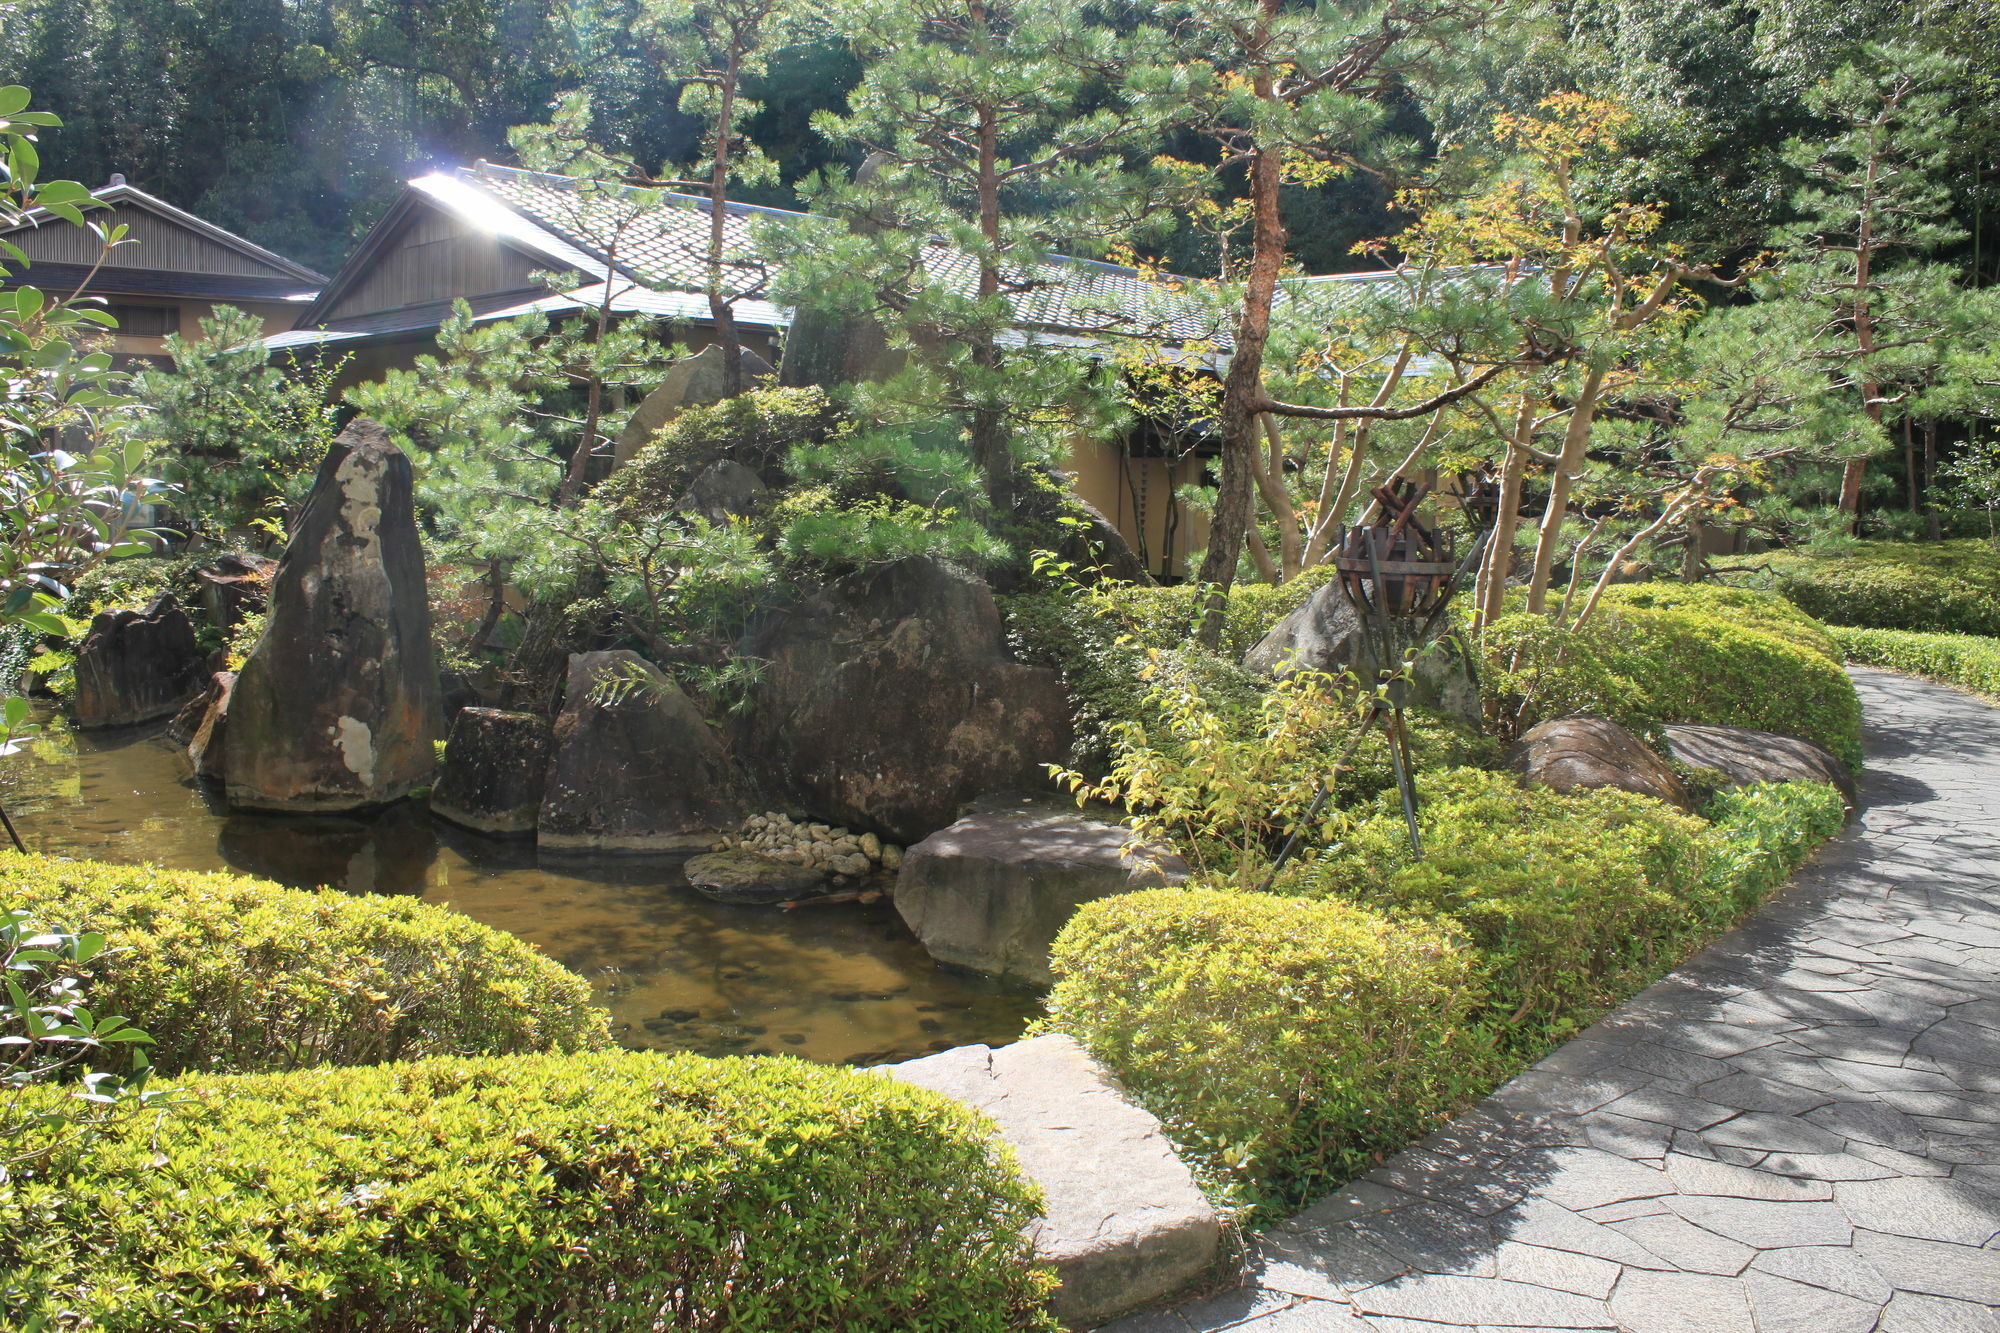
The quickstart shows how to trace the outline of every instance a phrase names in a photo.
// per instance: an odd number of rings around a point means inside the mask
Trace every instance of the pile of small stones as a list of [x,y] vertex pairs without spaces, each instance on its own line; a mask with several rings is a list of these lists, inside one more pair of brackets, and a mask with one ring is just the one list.
[[769,812],[748,817],[739,834],[727,840],[726,845],[752,851],[776,860],[848,876],[866,875],[877,867],[893,873],[902,864],[903,848],[882,842],[874,833],[856,834],[844,828],[796,820],[783,813]]

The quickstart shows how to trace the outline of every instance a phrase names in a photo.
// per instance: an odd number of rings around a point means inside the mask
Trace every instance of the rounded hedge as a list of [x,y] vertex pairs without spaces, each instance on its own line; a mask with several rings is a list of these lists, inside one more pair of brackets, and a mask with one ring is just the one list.
[[1490,624],[1481,643],[1487,660],[1481,678],[1492,710],[1523,731],[1542,721],[1578,712],[1607,717],[1644,733],[1663,723],[1698,723],[1747,727],[1802,738],[1824,746],[1857,770],[1861,760],[1859,699],[1838,661],[1794,641],[1719,614],[1629,606],[1601,613],[1578,630],[1567,629],[1544,617],[1514,613]]
[[607,1016],[592,1003],[589,985],[523,940],[444,908],[417,900],[300,890],[246,877],[33,856],[0,856],[0,907],[28,909],[45,929],[100,932],[115,951],[99,963],[88,988],[95,1009],[123,1015],[155,1038],[147,1053],[163,1074],[195,1070],[246,1072],[439,1056],[598,1049],[609,1044]]
[[1242,1189],[1260,1178],[1278,1177],[1298,1185],[1363,1169],[1372,1151],[1400,1146],[1449,1102],[1460,1026],[1474,999],[1472,960],[1455,937],[1439,927],[1397,924],[1347,903],[1198,888],[1142,891],[1089,903],[1072,918],[1052,947],[1053,987],[1044,1028],[1073,1034],[1165,1122],[1176,1142],[1199,1156],[1213,1175]]
[[204,1080],[187,1086],[169,1114],[128,1123],[0,1194],[0,1288],[13,1328],[40,1314],[111,1333],[195,1327],[253,1333],[450,1333],[455,1330],[925,1329],[965,1331],[1053,1328],[1041,1306],[1049,1286],[1024,1235],[1041,1203],[969,1108],[874,1073],[823,1068],[790,1059],[725,1060],[624,1053],[464,1060]]
[[1919,543],[1863,542],[1835,554],[1788,552],[1772,555],[1770,564],[1778,591],[1811,615],[1835,625],[1943,633],[2000,635],[2000,549],[1980,538]]
[[1832,660],[1840,660],[1840,650],[1825,626],[1794,604],[1776,593],[1712,583],[1659,582],[1616,584],[1606,588],[1601,607],[1689,612],[1721,619],[1773,635]]

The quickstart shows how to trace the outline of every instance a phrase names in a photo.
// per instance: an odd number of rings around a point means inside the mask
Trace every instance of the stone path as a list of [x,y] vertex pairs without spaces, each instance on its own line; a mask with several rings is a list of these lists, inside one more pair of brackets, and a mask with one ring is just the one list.
[[1119,1333],[1251,1332],[1445,1333],[1455,1329],[1614,1329],[1650,1333],[2000,1333],[2000,710],[1941,686],[1857,669],[1867,720],[1863,815],[1759,915],[1430,1138],[1259,1239],[1243,1287],[1224,1296],[1110,1326]]

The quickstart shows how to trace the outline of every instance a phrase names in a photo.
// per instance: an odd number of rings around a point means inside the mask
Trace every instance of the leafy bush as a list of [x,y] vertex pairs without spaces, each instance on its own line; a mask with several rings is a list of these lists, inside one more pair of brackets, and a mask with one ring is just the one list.
[[128,1126],[0,1199],[0,1290],[18,1319],[45,1313],[110,1333],[176,1328],[441,1333],[451,1330],[892,1329],[1010,1330],[1052,1328],[1039,1306],[1047,1288],[1022,1233],[1040,1205],[968,1108],[872,1073],[822,1068],[791,1059],[723,1060],[625,1053],[465,1060],[205,1080],[185,1087],[183,1104],[164,1123]]
[[1387,797],[1332,850],[1284,881],[1286,891],[1342,898],[1390,913],[1444,918],[1464,930],[1484,955],[1495,1019],[1541,1038],[1573,1030],[1677,961],[1690,944],[1724,927],[1787,876],[1812,846],[1839,828],[1845,812],[1837,791],[1821,784],[1797,783],[1724,790],[1711,806],[1714,824],[1652,799],[1608,787],[1570,792],[1521,788],[1511,775],[1466,769],[1424,776],[1419,821],[1425,855],[1412,858],[1400,807]]
[[1972,635],[1936,634],[1894,630],[1836,627],[1832,633],[1849,662],[1894,670],[2000,698],[2000,638]]
[[1613,585],[1607,589],[1599,605],[1605,609],[1622,608],[1691,612],[1725,620],[1771,634],[1838,662],[1841,653],[1824,626],[1777,593],[1717,584],[1661,581]]
[[1860,701],[1837,661],[1798,643],[1721,615],[1630,606],[1600,616],[1574,631],[1539,616],[1507,615],[1488,626],[1481,643],[1487,660],[1481,677],[1491,710],[1517,731],[1576,711],[1605,716],[1643,733],[1673,722],[1744,726],[1807,739],[1822,745],[1857,769],[1860,763]]
[[1486,957],[1495,1004],[1518,1020],[1551,1021],[1601,1005],[1610,979],[1670,962],[1682,937],[1705,915],[1702,893],[1710,850],[1703,821],[1650,798],[1608,788],[1566,793],[1521,787],[1511,774],[1462,769],[1423,775],[1419,821],[1425,855],[1412,858],[1400,804],[1386,794],[1338,846],[1285,880],[1286,891],[1347,899],[1387,912],[1449,919],[1463,929]]
[[1177,1143],[1197,1154],[1213,1175],[1241,1193],[1272,1177],[1302,1185],[1359,1170],[1373,1151],[1400,1146],[1450,1101],[1460,1030],[1475,994],[1473,960],[1453,935],[1432,926],[1398,924],[1347,903],[1208,889],[1144,891],[1089,903],[1072,918],[1052,947],[1053,988],[1044,1027],[1073,1034],[1163,1120]]
[[632,458],[595,487],[591,497],[612,507],[619,516],[636,521],[667,511],[682,497],[697,475],[711,464],[727,458],[759,472],[768,483],[780,480],[787,455],[794,446],[822,442],[848,429],[845,414],[818,388],[771,388],[753,390],[715,403],[687,409],[667,423]]
[[446,1055],[592,1049],[608,1044],[605,1014],[591,1005],[588,984],[521,940],[434,905],[412,900],[296,890],[249,878],[27,856],[0,857],[0,905],[29,911],[51,930],[100,933],[114,950],[90,984],[93,1002],[154,1034],[150,1057],[163,1074],[197,1069],[241,1072]]
[[2000,549],[1983,540],[1964,539],[1921,543],[1859,542],[1841,554],[1781,553],[1770,558],[1777,589],[1806,612],[1832,625],[1978,635],[2000,635]]

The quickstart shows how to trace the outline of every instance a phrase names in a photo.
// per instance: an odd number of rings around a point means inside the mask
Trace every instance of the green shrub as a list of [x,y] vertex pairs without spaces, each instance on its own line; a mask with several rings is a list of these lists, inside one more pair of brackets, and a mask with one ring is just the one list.
[[1349,904],[1208,889],[1144,891],[1089,903],[1072,918],[1052,947],[1053,987],[1044,1026],[1074,1035],[1164,1121],[1176,1142],[1197,1155],[1212,1176],[1247,1197],[1261,1180],[1275,1178],[1297,1188],[1362,1169],[1372,1152],[1402,1145],[1450,1101],[1461,1024],[1474,998],[1472,960],[1451,935],[1435,927],[1399,925]]
[[1972,635],[1937,634],[1895,630],[1836,627],[1832,632],[1849,662],[1894,670],[2000,698],[2000,638]]
[[670,510],[704,468],[727,458],[760,472],[767,482],[778,480],[788,451],[796,445],[823,440],[847,428],[845,413],[819,388],[771,388],[754,390],[715,403],[689,408],[668,422],[634,456],[595,487],[591,497],[611,507],[618,517],[636,521]]
[[1545,618],[1522,614],[1505,616],[1488,626],[1481,644],[1487,661],[1481,679],[1492,709],[1519,731],[1549,719],[1580,711],[1607,717],[1643,733],[1663,723],[1699,723],[1748,727],[1808,739],[1825,747],[1858,770],[1860,763],[1860,703],[1839,662],[1792,641],[1718,615],[1632,606],[1601,614],[1573,632]]
[[1859,542],[1841,554],[1779,553],[1770,560],[1777,589],[1808,613],[1832,625],[1978,635],[2000,635],[2000,550],[1986,540],[1964,539],[1921,543]]
[[1400,806],[1390,794],[1335,847],[1285,881],[1287,891],[1344,899],[1394,914],[1446,918],[1464,930],[1485,956],[1495,1006],[1518,1019],[1556,1025],[1566,1014],[1596,1010],[1617,978],[1671,961],[1687,931],[1710,916],[1701,898],[1710,850],[1705,822],[1653,799],[1607,787],[1570,793],[1522,788],[1511,774],[1461,769],[1423,775],[1420,788],[1423,859],[1413,859]]
[[1613,585],[1606,589],[1600,607],[1691,612],[1761,630],[1838,662],[1841,653],[1824,625],[1776,593],[1717,584],[1661,581]]
[[1286,891],[1343,898],[1391,914],[1448,919],[1471,938],[1484,956],[1494,1020],[1540,1039],[1574,1030],[1678,961],[1689,946],[1726,926],[1788,875],[1812,846],[1839,828],[1845,812],[1837,792],[1824,784],[1795,783],[1724,790],[1710,806],[1714,824],[1647,797],[1606,787],[1562,793],[1543,788],[1523,789],[1510,774],[1465,770],[1423,776],[1419,822],[1425,855],[1412,858],[1400,806],[1388,796],[1333,849],[1285,880]]
[[60,1312],[61,1326],[144,1333],[171,1328],[277,1333],[619,1330],[1041,1329],[1047,1279],[1034,1268],[1023,1230],[1040,1206],[970,1109],[873,1073],[822,1068],[791,1059],[729,1060],[625,1053],[463,1060],[202,1080],[168,1116],[113,1130],[85,1153],[0,1196],[0,1285],[16,1320]]
[[101,933],[115,950],[90,986],[97,1007],[123,1016],[155,1037],[148,1054],[163,1073],[197,1070],[243,1072],[448,1055],[593,1049],[608,1044],[606,1015],[591,1004],[588,984],[516,937],[423,901],[291,889],[251,878],[30,856],[0,857],[0,907],[28,910],[49,929]]

